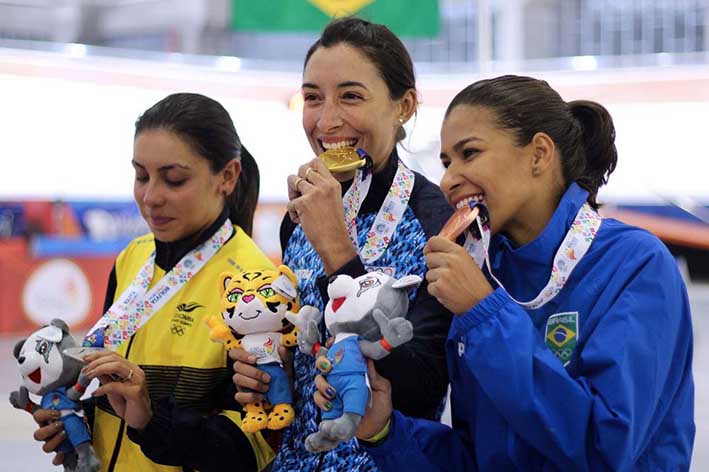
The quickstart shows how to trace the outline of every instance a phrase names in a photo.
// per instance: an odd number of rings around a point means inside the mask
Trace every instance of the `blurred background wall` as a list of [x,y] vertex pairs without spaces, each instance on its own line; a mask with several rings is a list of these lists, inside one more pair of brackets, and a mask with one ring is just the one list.
[[[256,157],[261,169],[261,202],[256,216],[255,239],[275,261],[280,257],[278,229],[287,199],[285,178],[313,156],[300,125],[300,82],[304,54],[329,18],[351,13],[388,25],[401,36],[415,61],[421,104],[417,117],[407,124],[408,137],[399,151],[409,165],[437,183],[442,173],[438,160],[440,123],[447,103],[461,88],[481,78],[508,73],[525,74],[545,79],[567,99],[596,99],[608,108],[616,121],[619,167],[600,194],[605,214],[654,231],[672,249],[688,281],[694,312],[697,362],[709,369],[706,335],[709,306],[709,158],[706,141],[709,106],[709,2],[705,0],[23,0],[0,1],[0,335],[10,340],[57,316],[65,317],[79,333],[101,314],[104,288],[114,257],[130,238],[148,231],[132,200],[132,142],[134,121],[142,111],[169,93],[180,91],[202,92],[222,102],[231,114],[242,140]],[[709,454],[700,448],[709,441],[709,402],[698,402],[698,435],[695,470],[709,468]],[[695,367],[698,392],[709,401],[709,374]],[[37,448],[0,431],[0,446]]]

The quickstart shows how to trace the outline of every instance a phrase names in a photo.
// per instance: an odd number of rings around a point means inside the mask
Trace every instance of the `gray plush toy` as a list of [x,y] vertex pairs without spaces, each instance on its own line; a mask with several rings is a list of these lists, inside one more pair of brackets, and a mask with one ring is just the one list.
[[337,391],[331,410],[323,412],[319,430],[306,438],[305,447],[312,452],[319,452],[333,449],[340,443],[353,437],[364,414],[369,398],[369,389],[366,377],[367,369],[365,357],[377,360],[386,356],[394,348],[413,338],[413,328],[410,322],[404,318],[408,310],[409,291],[420,284],[421,278],[417,276],[407,276],[397,280],[381,272],[371,272],[354,279],[346,275],[340,275],[330,279],[328,287],[329,300],[325,309],[325,325],[335,339],[333,345],[328,349],[319,344],[320,336],[318,325],[323,316],[316,310],[305,310],[287,319],[299,328],[298,345],[302,352],[315,356],[317,368],[326,375],[327,380]]
[[[62,413],[61,417],[67,437],[57,450],[64,453],[64,471],[93,472],[99,470],[100,464],[91,446],[89,430],[79,414],[81,407],[79,400],[91,380],[80,373],[82,366],[80,362],[63,354],[64,350],[77,345],[70,333],[67,325],[62,319],[53,319],[48,326],[43,327],[15,345],[13,353],[17,361],[24,385],[10,394],[10,402],[15,408],[22,409],[32,413],[38,408],[58,410]],[[29,398],[29,392],[42,396],[41,405],[36,404]]]

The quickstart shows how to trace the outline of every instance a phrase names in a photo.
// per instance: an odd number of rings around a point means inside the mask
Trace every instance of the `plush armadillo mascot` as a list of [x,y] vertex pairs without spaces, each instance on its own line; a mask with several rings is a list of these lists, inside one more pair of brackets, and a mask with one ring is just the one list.
[[386,356],[394,348],[413,338],[413,328],[410,322],[404,318],[408,310],[409,291],[419,285],[421,278],[417,276],[407,276],[398,280],[379,272],[371,272],[354,279],[346,275],[341,275],[331,278],[327,289],[329,300],[325,309],[325,325],[334,337],[334,344],[328,349],[319,344],[320,336],[318,326],[321,316],[318,312],[303,313],[287,318],[299,328],[298,344],[301,351],[316,357],[316,365],[337,392],[330,411],[323,412],[319,430],[306,438],[305,447],[313,453],[334,449],[340,442],[352,439],[364,414],[369,397],[366,375],[367,370],[365,357],[377,360]]
[[[90,380],[80,372],[82,367],[80,362],[63,354],[63,350],[77,345],[70,333],[67,325],[62,319],[53,319],[50,324],[33,333],[25,340],[19,341],[14,348],[14,356],[17,360],[23,384],[18,390],[10,393],[10,402],[15,408],[23,409],[31,413],[38,408],[51,409],[60,411],[67,437],[57,450],[64,453],[64,471],[91,472],[99,470],[99,462],[91,446],[89,431],[81,416],[77,414],[82,409],[79,400]],[[28,392],[42,396],[40,405],[35,404],[30,398]]]

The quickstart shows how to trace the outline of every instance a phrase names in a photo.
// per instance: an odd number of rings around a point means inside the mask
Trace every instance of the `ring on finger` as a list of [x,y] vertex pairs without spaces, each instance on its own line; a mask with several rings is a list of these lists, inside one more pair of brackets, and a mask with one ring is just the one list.
[[298,177],[295,182],[294,184],[294,188],[298,191],[300,192],[299,186],[305,179],[301,178],[303,177]]
[[309,176],[312,171],[313,173],[313,169],[314,168],[310,167],[306,170],[305,176],[305,180],[309,180]]
[[133,369],[131,369],[130,368],[129,373],[122,381],[122,382],[126,382],[130,381],[134,373]]

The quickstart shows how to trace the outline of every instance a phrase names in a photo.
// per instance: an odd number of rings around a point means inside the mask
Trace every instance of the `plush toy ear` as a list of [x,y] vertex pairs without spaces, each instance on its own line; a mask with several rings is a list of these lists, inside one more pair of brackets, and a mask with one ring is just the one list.
[[60,327],[52,325],[50,325],[42,328],[34,333],[39,337],[47,340],[54,343],[58,343],[63,339],[64,333]]
[[15,345],[13,349],[13,356],[17,359],[18,359],[22,348],[26,340],[27,339],[23,339],[23,340],[18,341]]
[[399,289],[412,289],[416,287],[421,283],[422,279],[420,276],[414,275],[407,275],[397,280],[392,284],[392,288]]
[[64,334],[68,335],[70,332],[69,326],[67,324],[64,320],[57,318],[51,320],[50,325],[50,326],[54,326],[60,329]]
[[290,269],[284,265],[280,265],[278,269],[281,275],[275,279],[271,286],[276,292],[289,299],[294,301],[297,296],[297,278]]
[[220,286],[219,295],[221,296],[235,276],[233,273],[229,272],[224,272],[220,274]]

